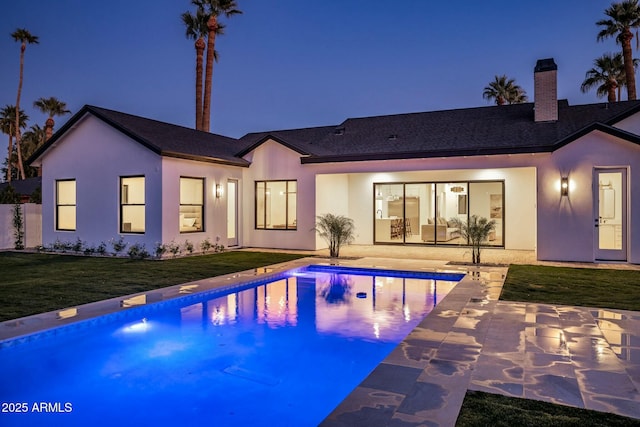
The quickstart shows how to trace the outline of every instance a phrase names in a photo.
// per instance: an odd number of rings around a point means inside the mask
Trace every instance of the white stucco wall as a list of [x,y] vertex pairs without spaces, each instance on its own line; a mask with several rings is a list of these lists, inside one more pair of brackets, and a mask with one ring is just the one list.
[[[235,179],[239,181],[239,187],[242,188],[242,178],[243,168],[174,158],[164,157],[162,161],[162,186],[163,190],[162,213],[163,218],[162,237],[162,242],[166,244],[172,241],[182,246],[187,239],[194,244],[196,253],[200,251],[200,243],[207,238],[212,243],[216,243],[216,237],[220,238],[219,243],[226,247],[230,245],[227,239],[227,198],[226,189],[228,179]],[[205,228],[203,232],[179,232],[179,214],[180,196],[179,185],[181,177],[204,178],[205,194]],[[216,184],[222,185],[223,191],[220,198],[215,198],[215,188]],[[238,221],[242,220],[242,207],[239,203]],[[238,239],[242,242],[242,231],[240,226]]]
[[[145,234],[121,234],[127,243],[144,243],[148,250],[152,250],[155,243],[160,240],[162,229],[160,212],[162,208],[161,201],[162,197],[161,178],[162,171],[160,156],[91,115],[86,115],[46,152],[42,160],[43,165],[42,188],[42,233],[44,245],[50,245],[57,239],[68,242],[74,242],[79,238],[89,245],[97,245],[119,237],[119,185],[121,176],[145,176]],[[76,179],[76,210],[77,222],[75,231],[55,231],[55,213],[56,181],[61,179]]]
[[[540,167],[538,175],[538,257],[542,260],[564,260],[594,262],[595,222],[593,177],[595,167],[605,167],[627,168],[628,172],[628,262],[640,263],[640,186],[634,185],[640,166],[640,146],[598,131],[594,131],[558,150],[552,154],[548,162]],[[561,197],[559,189],[560,176],[569,176],[570,190],[568,197]]]
[[[316,239],[314,230],[316,210],[316,186],[314,169],[300,164],[300,154],[274,141],[266,141],[245,157],[252,162],[250,168],[244,170],[242,203],[244,212],[242,224],[243,231],[243,246],[270,248],[295,249],[314,250],[316,246]],[[261,180],[297,180],[297,230],[259,230],[255,228],[255,182]]]

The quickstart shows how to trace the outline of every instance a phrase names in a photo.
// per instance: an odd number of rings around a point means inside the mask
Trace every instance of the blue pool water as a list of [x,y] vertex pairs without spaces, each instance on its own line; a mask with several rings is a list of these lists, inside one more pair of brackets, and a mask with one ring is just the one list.
[[346,269],[338,267],[311,266],[305,269],[286,272],[272,280],[246,289],[211,292],[132,309],[114,316],[93,320],[90,327],[65,328],[54,335],[50,332],[5,344],[0,352],[0,425],[150,425],[285,426],[314,426],[324,419],[433,308],[463,276],[375,270]]

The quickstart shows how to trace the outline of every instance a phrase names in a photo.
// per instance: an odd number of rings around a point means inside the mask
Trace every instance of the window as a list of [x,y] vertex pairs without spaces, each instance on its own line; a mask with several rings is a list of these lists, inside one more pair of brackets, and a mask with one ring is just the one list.
[[487,246],[504,246],[504,181],[454,181],[445,182],[374,183],[374,243],[386,243],[444,245],[464,245],[468,244],[456,222],[466,223],[472,214],[495,221],[495,230],[491,232],[483,244]]
[[256,229],[272,229],[297,230],[296,208],[297,196],[297,181],[256,181]]
[[143,177],[121,177],[120,182],[120,218],[121,216],[120,229],[121,233],[145,233],[145,178]]
[[56,183],[56,230],[65,231],[76,231],[76,180],[58,180]]
[[194,178],[180,177],[180,196],[179,219],[179,232],[199,232],[204,231],[204,178]]

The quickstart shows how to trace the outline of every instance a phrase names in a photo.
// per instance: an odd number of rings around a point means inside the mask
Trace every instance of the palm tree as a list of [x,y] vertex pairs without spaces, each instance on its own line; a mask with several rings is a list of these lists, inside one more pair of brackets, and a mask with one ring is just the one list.
[[192,3],[198,7],[204,14],[208,15],[207,27],[208,31],[207,50],[204,90],[203,113],[203,131],[210,131],[211,101],[212,76],[213,72],[213,63],[216,56],[215,49],[215,40],[216,34],[223,34],[224,25],[218,23],[218,17],[223,14],[228,18],[236,14],[242,13],[237,7],[235,0],[192,0]]
[[[46,131],[37,124],[31,126],[29,130],[24,132],[22,136],[22,157],[28,159],[34,153],[36,149],[44,143],[45,139]],[[27,177],[34,177],[39,175],[40,168],[38,168],[27,166],[25,169],[25,173]]]
[[209,17],[200,7],[194,15],[189,12],[182,13],[182,20],[186,27],[186,38],[195,40],[196,58],[196,130],[202,130],[203,126],[203,70],[204,52],[206,45],[204,39],[208,32],[207,24]]
[[490,100],[494,99],[497,105],[522,103],[527,101],[527,96],[525,91],[520,86],[516,84],[514,79],[508,79],[506,75],[500,76],[496,75],[493,81],[489,83],[489,85],[484,88],[483,94],[483,98]]
[[13,177],[12,165],[16,163],[14,157],[16,154],[14,148],[13,139],[16,134],[14,130],[17,119],[19,122],[20,128],[26,128],[26,123],[29,119],[27,115],[21,110],[17,116],[16,113],[16,107],[11,105],[7,105],[2,109],[0,111],[0,131],[9,136],[6,181],[10,182]]
[[[23,80],[24,58],[24,54],[27,44],[39,44],[38,37],[31,34],[28,30],[19,28],[11,34],[14,41],[21,43],[20,60],[20,66],[19,81],[16,104],[16,112],[15,125],[14,127],[18,158],[18,168],[22,178],[25,179],[25,175],[20,146],[20,128],[19,124],[20,120],[19,118],[20,114],[20,100]],[[8,170],[9,181],[11,174],[10,172],[11,166],[9,161]]]
[[456,227],[460,229],[461,236],[472,246],[472,264],[480,264],[480,255],[481,245],[488,240],[489,235],[496,227],[496,220],[489,220],[484,217],[480,217],[474,214],[470,216],[468,222],[462,222],[458,217],[451,218]]
[[632,55],[631,40],[633,36],[631,29],[636,28],[640,26],[640,7],[637,0],[625,0],[619,3],[614,3],[604,11],[610,19],[604,19],[596,22],[596,25],[603,27],[597,36],[597,40],[601,41],[609,37],[615,36],[615,41],[622,46],[622,52],[625,70],[628,100],[636,100],[636,95],[635,69]]
[[621,85],[624,80],[624,67],[622,53],[613,54],[609,53],[602,56],[594,60],[594,67],[587,71],[585,75],[585,79],[581,86],[581,90],[584,94],[596,86],[596,96],[601,97],[607,95],[607,102],[616,102],[616,91]]
[[330,257],[339,257],[339,252],[342,245],[351,243],[354,239],[354,235],[355,229],[353,220],[347,217],[340,215],[335,215],[329,213],[318,216],[314,230],[328,243],[329,247]]
[[48,117],[45,123],[45,141],[51,138],[55,124],[53,117],[56,116],[61,116],[70,113],[70,111],[66,109],[66,103],[63,102],[54,97],[46,98],[40,98],[34,102],[34,106],[43,113],[48,114]]

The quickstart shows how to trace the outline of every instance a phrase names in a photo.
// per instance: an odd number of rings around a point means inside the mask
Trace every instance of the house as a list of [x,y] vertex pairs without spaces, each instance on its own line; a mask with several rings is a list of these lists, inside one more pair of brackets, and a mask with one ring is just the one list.
[[8,191],[14,193],[19,199],[20,203],[27,203],[31,200],[32,196],[37,198],[41,187],[41,177],[32,177],[21,180],[16,180],[9,182],[0,183],[0,194]]
[[473,214],[497,221],[487,243],[490,247],[536,251],[538,259],[591,262],[601,260],[640,263],[640,186],[631,186],[633,173],[640,171],[640,101],[570,106],[566,100],[557,100],[557,67],[552,58],[538,61],[534,70],[535,101],[531,103],[349,119],[335,126],[252,133],[236,140],[87,105],[75,115],[30,159],[43,170],[43,244],[80,239],[94,244],[123,236],[129,243],[144,243],[148,249],[158,242],[198,242],[219,237],[223,245],[291,249],[321,249],[325,244],[313,231],[316,215],[329,212],[353,218],[357,233],[355,244],[456,246],[464,243],[453,219],[465,220]]

